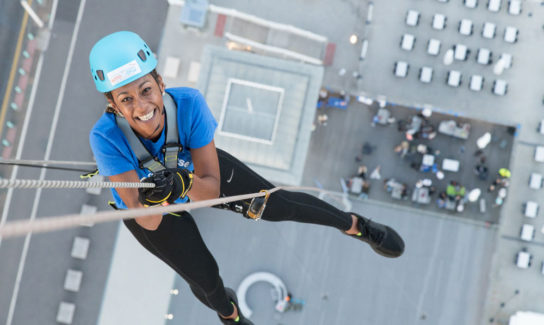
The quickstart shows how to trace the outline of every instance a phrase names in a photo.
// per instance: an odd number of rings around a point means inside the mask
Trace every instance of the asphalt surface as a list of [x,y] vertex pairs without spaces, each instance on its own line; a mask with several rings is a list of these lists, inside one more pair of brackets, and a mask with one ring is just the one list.
[[[167,4],[163,2],[158,3],[126,1],[77,1],[59,0],[49,46],[44,55],[44,62],[23,153],[22,159],[43,159],[52,125],[56,106],[60,104],[60,114],[53,143],[50,159],[63,160],[92,161],[92,155],[88,142],[88,132],[105,108],[105,99],[97,93],[89,75],[88,54],[93,44],[101,37],[118,30],[133,30],[147,40],[152,48],[157,48]],[[95,324],[98,316],[118,223],[109,223],[89,228],[81,228],[31,237],[30,243],[14,311],[12,324],[54,324],[59,303],[63,301],[76,303],[75,324]],[[110,194],[104,191],[102,197],[95,197],[82,190],[47,190],[42,192],[37,209],[37,218],[79,212],[83,203],[95,204],[101,210],[107,209],[105,204]],[[0,251],[0,323],[5,323],[7,319],[24,244],[24,238],[2,240]],[[26,219],[30,217],[36,190],[15,190],[7,221]],[[84,261],[70,258],[72,243],[77,234],[91,239],[88,258]],[[82,287],[78,293],[71,293],[63,289],[64,278],[68,267],[83,271]],[[67,66],[72,38],[75,30],[78,11],[81,4],[85,4],[81,21],[74,46],[71,64]],[[47,171],[45,179],[67,179],[78,180],[78,175],[73,173]],[[27,169],[19,171],[18,178],[39,179],[40,170]],[[64,97],[59,96],[65,68],[67,75]],[[138,10],[130,10],[130,14],[121,14],[134,5],[138,5]]]
[[[217,260],[225,286],[236,289],[243,279],[253,272],[266,271],[277,275],[285,284],[294,297],[304,300],[305,304],[301,311],[276,312],[271,294],[272,286],[258,282],[248,290],[246,301],[254,313],[251,319],[256,324],[276,325],[285,324],[297,325],[318,324],[382,324],[386,325],[439,324],[443,325],[476,324],[480,316],[480,308],[486,292],[486,279],[495,242],[496,230],[416,211],[354,201],[353,210],[393,227],[402,235],[406,243],[405,254],[397,259],[387,259],[377,254],[366,244],[343,235],[334,228],[291,222],[273,222],[248,220],[236,214],[214,209],[192,211],[206,244]],[[194,297],[185,282],[178,278],[174,287],[181,292],[172,298],[169,311],[174,317],[173,321],[164,324],[218,325],[217,316]]]

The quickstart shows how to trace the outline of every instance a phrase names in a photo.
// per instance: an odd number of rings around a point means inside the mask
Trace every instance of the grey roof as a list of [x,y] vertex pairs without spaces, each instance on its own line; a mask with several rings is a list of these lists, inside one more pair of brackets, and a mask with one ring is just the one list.
[[319,91],[323,75],[323,68],[316,66],[258,55],[247,52],[234,51],[209,45],[204,50],[201,60],[201,69],[197,88],[202,92],[211,110],[219,124],[215,138],[217,147],[224,149],[246,163],[263,176],[273,182],[295,185],[300,184],[311,134],[312,123]]

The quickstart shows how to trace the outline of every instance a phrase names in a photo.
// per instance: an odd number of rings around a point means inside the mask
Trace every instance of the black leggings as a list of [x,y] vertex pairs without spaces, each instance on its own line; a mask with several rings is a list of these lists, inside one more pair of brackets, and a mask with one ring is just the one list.
[[[154,231],[148,231],[137,225],[134,219],[124,220],[125,225],[144,247],[167,264],[187,281],[194,295],[204,304],[222,315],[230,315],[234,310],[226,295],[223,284],[216,261],[206,246],[192,217],[188,212],[182,212],[180,217],[172,215],[165,215],[159,227]],[[261,219],[272,221],[282,221],[287,220],[331,226],[343,231],[348,230],[353,223],[350,214],[337,209],[313,196],[304,193],[281,190],[271,194]],[[230,196],[257,192],[263,189],[271,189],[273,185],[237,159],[222,150],[217,149],[221,175],[221,196]],[[247,201],[238,204],[247,206]]]

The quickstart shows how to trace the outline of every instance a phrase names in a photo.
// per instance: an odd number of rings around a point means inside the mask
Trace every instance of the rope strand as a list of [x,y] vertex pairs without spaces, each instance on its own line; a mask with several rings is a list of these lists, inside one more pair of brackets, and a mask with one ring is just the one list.
[[83,166],[96,167],[96,162],[69,161],[45,160],[32,160],[10,159],[0,159],[0,163],[12,164],[16,164],[20,163],[22,164],[46,166],[51,165],[70,165]]
[[16,180],[0,179],[0,188],[47,188],[70,189],[97,188],[152,188],[156,185],[152,183],[128,182],[105,182],[83,181],[57,180],[26,180],[14,179]]
[[[231,202],[251,199],[257,197],[265,196],[266,192],[258,192],[247,194],[220,198],[188,203],[173,204],[166,206],[157,206],[125,210],[109,211],[105,211],[92,214],[74,214],[62,216],[51,217],[47,217],[31,220],[25,220],[9,222],[0,226],[0,237],[5,238],[25,235],[29,233],[33,233],[48,232],[81,226],[83,224],[92,224],[146,216],[156,214],[161,214],[191,210],[218,205]],[[310,187],[276,187],[267,191],[271,194],[281,189],[290,190],[305,190],[331,194],[338,195],[338,193]],[[147,184],[145,183],[126,183],[131,185],[138,184]],[[82,182],[81,183],[89,184],[92,182]]]

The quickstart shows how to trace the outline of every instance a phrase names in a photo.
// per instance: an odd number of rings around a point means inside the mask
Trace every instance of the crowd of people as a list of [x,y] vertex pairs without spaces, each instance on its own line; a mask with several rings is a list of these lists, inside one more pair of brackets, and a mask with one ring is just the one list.
[[[383,180],[383,188],[392,198],[402,200],[411,200],[419,204],[429,204],[435,201],[437,208],[460,212],[464,211],[466,202],[475,202],[479,200],[482,193],[487,188],[487,193],[496,193],[492,206],[497,207],[502,205],[506,197],[511,172],[506,168],[500,168],[492,182],[482,186],[469,189],[454,178],[448,179],[445,186],[438,182],[435,186],[429,176],[424,177],[412,185],[392,177]],[[460,135],[444,132],[442,125],[437,129],[430,120],[431,111],[423,109],[407,119],[397,121],[397,126],[397,130],[403,134],[403,139],[393,147],[393,151],[402,161],[406,161],[415,172],[433,174],[439,182],[446,177],[444,171],[448,171],[451,178],[459,169],[459,162],[454,160],[453,170],[447,170],[443,163],[439,166],[438,161],[441,157],[441,152],[432,141],[436,136],[438,132],[458,138],[466,140],[471,127],[466,123],[461,128],[464,134]],[[356,160],[359,164],[357,172],[346,180],[349,190],[361,198],[367,198],[371,189],[372,179],[381,179],[380,166],[378,166],[370,173],[367,166],[361,163],[365,162],[365,156],[372,153],[373,146],[366,142],[362,145],[362,152],[356,156]],[[477,140],[477,149],[474,155],[476,160],[473,166],[473,172],[478,180],[487,182],[492,174],[483,150],[491,141],[491,134],[487,132]],[[372,126],[380,125],[388,126],[397,120],[391,116],[391,111],[385,112],[386,108],[380,107],[372,120]],[[458,154],[465,154],[465,145],[461,144]]]

